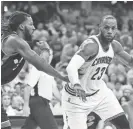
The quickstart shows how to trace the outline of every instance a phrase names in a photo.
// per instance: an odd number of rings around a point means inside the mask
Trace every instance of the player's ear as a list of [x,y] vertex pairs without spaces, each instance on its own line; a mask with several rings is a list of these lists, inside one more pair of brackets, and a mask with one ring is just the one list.
[[102,28],[102,23],[100,23],[99,26],[99,30],[103,29]]
[[24,25],[22,24],[19,25],[20,30],[24,31],[22,30],[24,30]]

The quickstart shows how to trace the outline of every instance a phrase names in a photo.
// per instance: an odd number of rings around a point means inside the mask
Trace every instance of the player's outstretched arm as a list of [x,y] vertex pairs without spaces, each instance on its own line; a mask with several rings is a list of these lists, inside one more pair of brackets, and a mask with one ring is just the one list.
[[114,41],[112,44],[116,57],[117,57],[126,65],[133,68],[133,57],[130,55],[125,51],[124,50],[122,46],[118,41]]
[[15,50],[16,51],[22,55],[25,60],[26,60],[33,65],[39,70],[44,72],[50,75],[58,78],[64,81],[67,81],[68,83],[68,79],[65,77],[64,77],[59,73],[42,58],[32,50],[31,49],[27,42],[25,42],[25,41],[15,37],[16,38],[12,38],[10,41],[10,46],[12,46]]

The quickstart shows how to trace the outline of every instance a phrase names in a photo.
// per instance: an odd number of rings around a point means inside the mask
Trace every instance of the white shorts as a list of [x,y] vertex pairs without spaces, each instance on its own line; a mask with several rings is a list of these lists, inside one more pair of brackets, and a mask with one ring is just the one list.
[[64,89],[63,91],[62,98],[62,105],[64,112],[64,129],[68,129],[67,128],[69,125],[70,129],[87,129],[87,117],[91,112],[95,112],[104,122],[109,121],[114,118],[123,114],[124,114],[124,112],[117,99],[111,90],[106,87],[107,88],[101,89],[95,94],[93,96],[87,97],[87,101],[85,102],[84,102],[77,97],[70,94]]

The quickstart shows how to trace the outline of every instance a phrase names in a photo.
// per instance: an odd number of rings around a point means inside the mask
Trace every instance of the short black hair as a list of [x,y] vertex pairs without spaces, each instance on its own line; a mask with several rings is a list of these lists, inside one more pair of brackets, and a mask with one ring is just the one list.
[[24,22],[27,18],[27,17],[31,17],[32,16],[24,12],[20,11],[15,11],[17,12],[12,13],[8,20],[9,28],[10,26],[11,31],[17,31],[18,28],[20,24]]
[[116,18],[112,15],[105,15],[102,19],[102,21],[106,19],[115,19],[116,21]]
[[102,24],[105,19],[112,19],[116,20],[117,23],[117,21],[115,17],[112,15],[106,15],[102,17],[100,25],[101,24]]

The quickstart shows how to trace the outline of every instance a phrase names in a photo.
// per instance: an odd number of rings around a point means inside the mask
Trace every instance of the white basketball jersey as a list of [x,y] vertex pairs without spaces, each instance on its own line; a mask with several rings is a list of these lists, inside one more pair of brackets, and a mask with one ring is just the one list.
[[[106,71],[106,70],[108,66],[112,60],[114,56],[114,52],[112,46],[113,45],[110,45],[108,51],[105,52],[102,47],[99,40],[96,35],[95,37],[94,35],[92,36],[91,36],[82,44],[80,48],[81,48],[86,44],[88,44],[90,40],[97,43],[99,47],[99,49],[97,55],[92,59],[85,62],[81,67],[78,72],[79,72],[79,77],[81,84],[82,88],[87,92],[85,93],[92,93],[102,88],[102,84],[105,85],[102,79],[103,76]],[[80,52],[80,49],[79,50]]]

